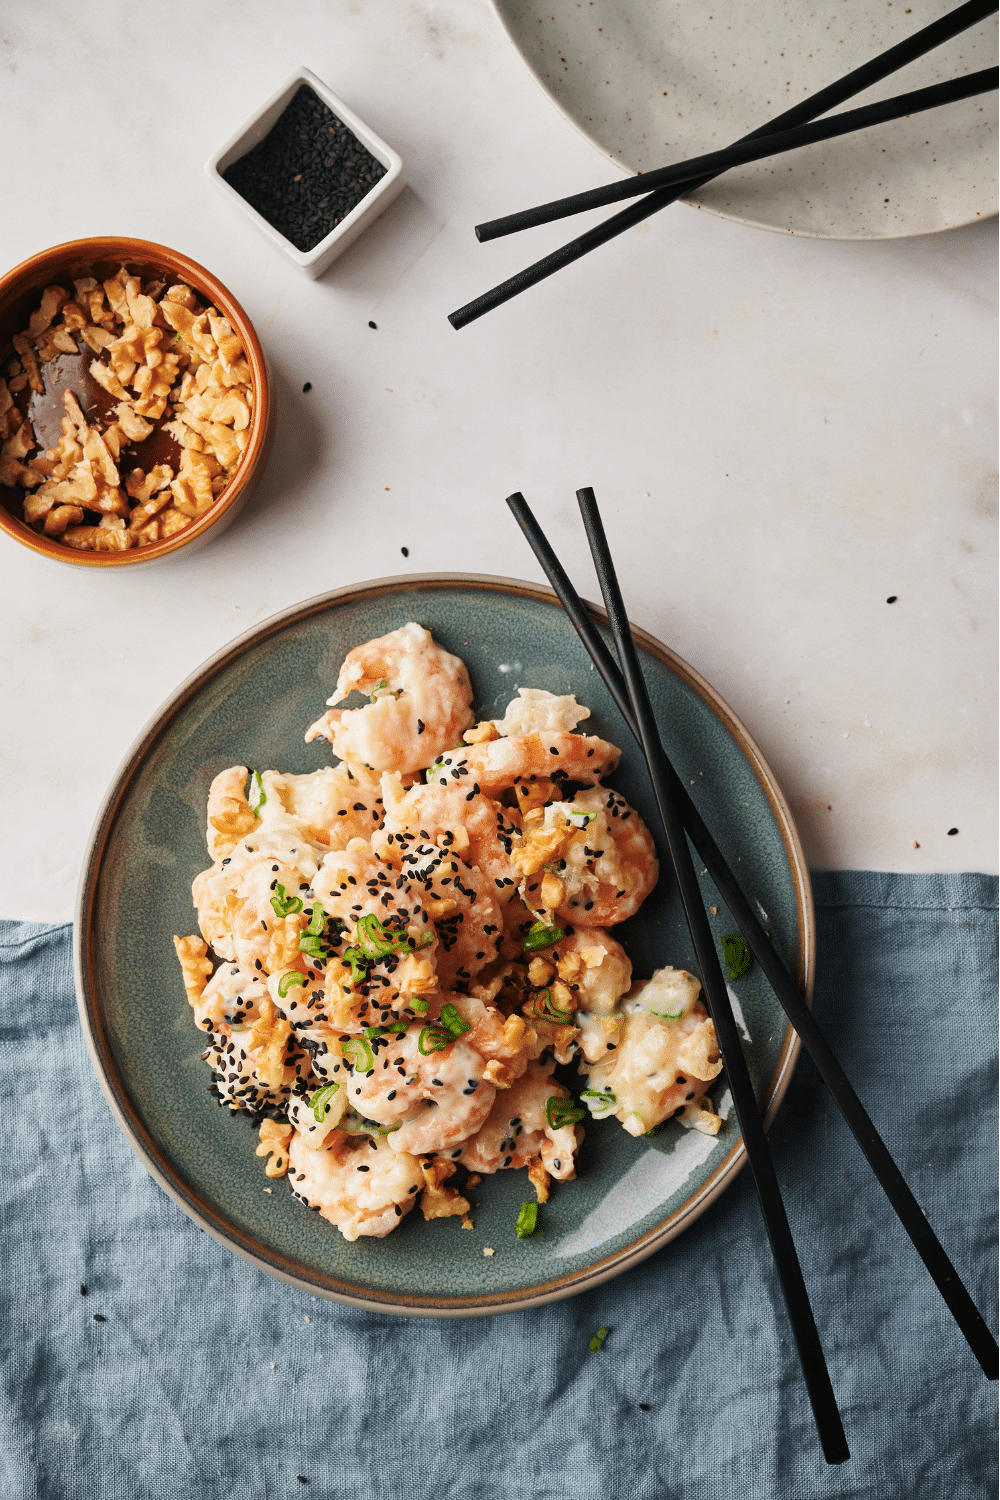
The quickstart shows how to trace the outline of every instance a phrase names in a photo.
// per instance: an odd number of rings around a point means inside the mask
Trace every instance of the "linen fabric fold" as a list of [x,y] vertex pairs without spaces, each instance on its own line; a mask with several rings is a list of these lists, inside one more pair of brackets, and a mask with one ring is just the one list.
[[[12,1500],[180,1500],[188,1495],[252,1500],[301,1494],[357,1500],[487,1500],[508,1494],[547,1500],[848,1500],[878,1494],[915,1500],[976,1500],[995,1491],[995,1390],[984,1378],[808,1058],[802,1058],[769,1138],[853,1457],[836,1470],[823,1463],[751,1184],[745,1173],[686,1233],[632,1271],[566,1302],[485,1319],[425,1320],[359,1312],[292,1289],[250,1266],[205,1235],[155,1186],[119,1132],[89,1066],[73,995],[70,927],[0,922],[0,1083],[6,1151],[0,1181],[2,1384],[0,1388],[0,1493]],[[819,938],[815,1015],[992,1330],[996,1331],[996,878],[849,872],[814,876]],[[611,1330],[599,1351],[587,1347],[599,1327]]]

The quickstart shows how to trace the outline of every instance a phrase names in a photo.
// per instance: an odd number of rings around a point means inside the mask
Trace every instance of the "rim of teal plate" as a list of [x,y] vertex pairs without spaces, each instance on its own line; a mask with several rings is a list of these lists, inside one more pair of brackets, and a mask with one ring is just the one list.
[[[151,746],[208,681],[254,645],[334,605],[406,589],[440,588],[469,589],[523,597],[560,608],[553,590],[523,580],[487,575],[446,572],[384,577],[326,592],[280,612],[240,635],[199,666],[157,710],[123,758],[95,820],[82,867],[75,908],[73,961],[78,1008],[88,1054],[99,1084],[122,1133],[146,1170],[175,1204],[216,1241],[251,1264],[299,1290],[363,1310],[417,1317],[485,1316],[544,1305],[597,1286],[643,1261],[685,1230],[729,1187],[746,1162],[745,1150],[740,1136],[702,1185],[684,1203],[637,1240],[588,1266],[530,1287],[457,1298],[359,1288],[346,1281],[311,1270],[306,1276],[299,1262],[264,1247],[190,1185],[148,1131],[116,1063],[104,1019],[96,951],[97,891],[102,860],[115,819]],[[815,913],[807,864],[790,809],[764,757],[743,724],[712,686],[675,652],[640,627],[631,626],[637,644],[673,672],[705,702],[737,744],[766,797],[781,838],[795,894],[797,938],[794,981],[811,1005],[816,960]],[[768,1128],[788,1088],[802,1044],[789,1022],[779,1056],[763,1094],[762,1119]],[[602,626],[608,623],[605,610],[584,600],[591,617]]]

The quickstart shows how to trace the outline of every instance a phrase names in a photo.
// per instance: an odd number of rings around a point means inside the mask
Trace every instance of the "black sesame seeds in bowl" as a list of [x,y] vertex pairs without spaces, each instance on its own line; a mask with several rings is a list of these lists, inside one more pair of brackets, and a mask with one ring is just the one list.
[[271,242],[279,246],[309,277],[319,277],[339,254],[382,212],[404,185],[400,157],[308,70],[302,67],[206,165],[206,172],[231,203],[238,207]]
[[257,211],[300,251],[311,251],[349,214],[385,174],[386,169],[307,84],[301,86],[266,137],[224,171],[224,179]]

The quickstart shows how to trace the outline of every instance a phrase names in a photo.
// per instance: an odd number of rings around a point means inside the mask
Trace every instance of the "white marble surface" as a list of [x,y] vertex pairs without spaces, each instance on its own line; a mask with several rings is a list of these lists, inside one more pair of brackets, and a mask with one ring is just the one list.
[[[791,801],[813,867],[996,870],[994,545],[996,502],[994,338],[995,220],[937,237],[877,244],[828,242],[763,234],[678,205],[458,334],[445,314],[569,236],[564,225],[479,247],[475,221],[604,180],[609,168],[538,90],[483,0],[303,0],[291,7],[246,0],[238,10],[179,1],[161,16],[112,0],[89,11],[54,0],[3,13],[6,203],[21,206],[0,218],[0,260],[5,268],[58,241],[109,232],[143,236],[187,251],[226,281],[254,319],[274,365],[279,427],[271,465],[248,510],[219,541],[188,560],[110,574],[56,567],[1,537],[4,837],[0,915],[69,919],[79,863],[101,795],[134,737],[174,686],[228,639],[299,599],[372,576],[443,569],[541,578],[502,501],[516,487],[528,496],[585,595],[598,596],[572,495],[589,482],[602,502],[633,619],[672,645],[722,692],[757,740]],[[411,186],[320,282],[310,282],[227,208],[200,170],[211,151],[301,62],[317,73],[404,156]]]

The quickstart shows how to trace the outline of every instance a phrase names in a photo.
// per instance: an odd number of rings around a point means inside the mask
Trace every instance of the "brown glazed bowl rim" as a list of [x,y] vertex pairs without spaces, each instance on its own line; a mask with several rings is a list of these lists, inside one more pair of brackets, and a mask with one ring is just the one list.
[[68,241],[35,254],[0,276],[0,311],[14,293],[30,290],[34,281],[40,289],[75,265],[81,269],[98,261],[153,263],[189,282],[197,292],[205,296],[228,318],[241,340],[251,370],[254,398],[249,444],[228,486],[202,516],[173,536],[146,546],[115,554],[78,551],[35,531],[0,505],[0,530],[38,555],[72,565],[101,568],[123,567],[165,557],[201,538],[234,508],[260,459],[266,455],[269,436],[270,410],[269,380],[262,346],[248,314],[230,291],[212,272],[184,253],[148,240],[120,237],[101,237]]

